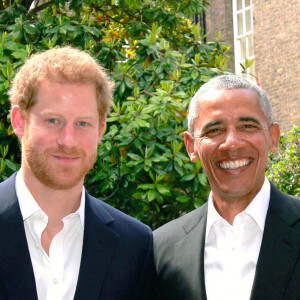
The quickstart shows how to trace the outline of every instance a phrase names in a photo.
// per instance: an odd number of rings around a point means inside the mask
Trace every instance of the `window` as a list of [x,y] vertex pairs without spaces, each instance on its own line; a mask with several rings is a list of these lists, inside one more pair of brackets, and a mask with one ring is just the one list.
[[[255,80],[255,70],[254,55],[253,32],[253,23],[252,0],[233,0],[233,16],[234,38],[235,72],[237,74],[242,74],[250,79]],[[247,68],[245,67],[250,66]]]

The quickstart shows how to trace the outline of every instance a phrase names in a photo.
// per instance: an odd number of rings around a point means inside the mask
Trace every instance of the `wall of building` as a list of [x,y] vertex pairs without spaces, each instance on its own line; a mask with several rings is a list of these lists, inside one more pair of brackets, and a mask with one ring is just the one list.
[[[207,10],[205,14],[206,30],[208,34],[207,39],[208,41],[214,39],[220,31],[222,39],[230,44],[231,48],[229,52],[233,58],[234,52],[233,26],[232,7],[232,0],[227,1],[221,0],[214,0],[210,2],[210,6],[207,6]],[[234,61],[232,60],[228,63],[228,68],[234,72]]]
[[[258,83],[268,94],[272,103],[275,118],[279,123],[282,131],[286,133],[295,125],[300,126],[300,22],[299,18],[300,14],[300,0],[263,0],[252,0],[253,6],[254,30],[254,40],[255,62],[256,74]],[[221,32],[223,39],[232,45],[232,52],[234,43],[233,34],[232,7],[232,0],[211,0],[206,13],[206,28],[208,33],[208,40],[215,37],[216,32]],[[234,64],[230,64],[230,68],[234,71]]]

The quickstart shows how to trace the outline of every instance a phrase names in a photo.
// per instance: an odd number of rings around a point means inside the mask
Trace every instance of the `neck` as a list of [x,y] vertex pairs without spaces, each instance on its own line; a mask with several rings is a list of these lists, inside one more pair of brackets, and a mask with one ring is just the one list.
[[46,214],[48,216],[49,222],[54,223],[60,222],[66,216],[77,211],[80,205],[83,182],[83,180],[76,185],[70,188],[63,190],[58,190],[54,188],[46,186],[37,179],[32,173],[27,171],[23,169],[23,176],[25,183],[29,190],[32,195],[39,206]]
[[213,198],[213,204],[220,216],[224,218],[228,223],[232,225],[235,217],[240,213],[246,209],[247,207],[259,192],[262,187],[264,182],[258,186],[254,189],[247,193],[237,195],[229,194],[225,193],[219,189],[213,186],[211,186]]
[[222,197],[221,197],[217,194],[213,192],[213,203],[215,208],[222,218],[224,218],[228,223],[232,225],[235,217],[240,213],[245,210],[252,200],[252,199],[253,198],[249,199],[246,197],[239,197],[238,199],[233,197],[232,198]]
[[224,218],[228,223],[232,225],[235,217],[247,207],[249,203],[239,203],[239,205],[236,205],[238,204],[222,201],[216,201],[215,198],[213,202],[214,206],[222,218]]

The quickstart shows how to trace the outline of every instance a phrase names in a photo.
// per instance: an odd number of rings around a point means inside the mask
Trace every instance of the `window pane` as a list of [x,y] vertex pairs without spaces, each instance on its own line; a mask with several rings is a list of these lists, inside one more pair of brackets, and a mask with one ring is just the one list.
[[251,10],[249,9],[250,10],[246,10],[245,13],[245,18],[246,28],[246,32],[247,32],[251,31],[252,27],[251,26]]
[[249,57],[250,57],[254,56],[254,47],[253,40],[253,36],[252,34],[248,36],[248,45]]
[[240,35],[244,33],[243,26],[243,13],[239,13],[237,16],[238,20],[238,35]]
[[237,10],[241,10],[242,8],[242,0],[237,0]]
[[240,50],[241,60],[244,60],[245,59],[247,55],[246,50],[246,37],[242,38],[240,40]]
[[249,7],[250,6],[250,2],[252,1],[249,0],[245,0],[245,7]]

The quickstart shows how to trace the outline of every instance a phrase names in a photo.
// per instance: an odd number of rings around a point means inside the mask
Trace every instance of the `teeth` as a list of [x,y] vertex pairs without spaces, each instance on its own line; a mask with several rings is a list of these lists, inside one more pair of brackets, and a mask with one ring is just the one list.
[[219,164],[220,167],[224,169],[236,169],[240,167],[242,167],[248,165],[251,161],[251,159],[242,159],[244,160],[239,160],[223,162]]

